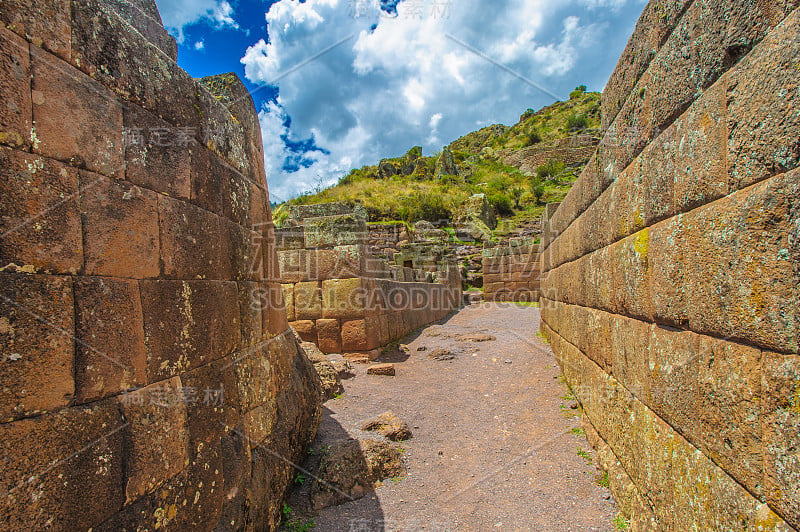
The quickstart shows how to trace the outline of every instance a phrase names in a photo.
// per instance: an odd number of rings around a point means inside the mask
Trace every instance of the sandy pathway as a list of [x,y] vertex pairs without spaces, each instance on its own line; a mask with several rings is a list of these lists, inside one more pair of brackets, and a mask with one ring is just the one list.
[[[597,470],[578,454],[578,449],[590,449],[583,436],[572,431],[579,426],[570,405],[550,348],[538,336],[539,309],[508,304],[485,304],[466,307],[440,325],[434,325],[405,340],[411,351],[384,356],[397,365],[397,377],[366,376],[364,366],[358,368],[358,377],[345,381],[345,396],[328,402],[316,447],[345,436],[345,432],[355,437],[371,436],[357,430],[362,422],[390,409],[413,428],[413,438],[403,443],[409,476],[397,481],[387,481],[374,493],[354,502],[323,510],[315,519],[318,531],[492,531],[565,531],[614,530],[611,521],[616,513],[609,491],[596,485]],[[426,355],[438,347],[452,350],[457,358],[447,361],[433,361]],[[493,342],[461,342],[458,335],[484,333],[497,337]]]

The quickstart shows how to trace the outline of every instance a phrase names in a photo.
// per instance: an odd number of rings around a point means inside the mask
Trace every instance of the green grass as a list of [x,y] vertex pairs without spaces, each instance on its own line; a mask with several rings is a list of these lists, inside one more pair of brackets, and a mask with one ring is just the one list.
[[[516,149],[539,143],[547,143],[579,134],[593,134],[600,131],[600,94],[583,92],[580,88],[575,90],[568,101],[555,103],[538,111],[527,110],[514,126],[490,126],[464,136],[448,145],[462,175],[435,177],[436,154],[421,156],[421,149],[413,148],[405,155],[380,161],[383,168],[393,167],[392,172],[382,171],[379,165],[367,166],[354,170],[342,177],[337,185],[326,189],[318,187],[287,203],[292,204],[314,204],[330,202],[340,202],[351,205],[358,203],[366,208],[371,222],[395,223],[399,220],[408,224],[421,220],[437,221],[445,219],[452,220],[466,200],[473,194],[484,193],[500,216],[499,226],[494,233],[497,238],[504,238],[513,230],[526,222],[540,217],[546,203],[562,201],[580,172],[581,168],[566,168],[559,161],[551,161],[547,167],[557,175],[524,175],[517,169],[500,162],[496,150]],[[288,209],[285,204],[274,209],[273,216],[278,225],[288,217]],[[460,243],[451,233],[451,242]]]
[[570,433],[571,433],[579,437],[580,437],[584,436],[585,432],[582,428],[578,427],[573,427],[575,428],[570,429]]
[[539,302],[528,302],[518,301],[520,302],[515,302],[516,305],[520,306],[536,308],[539,308]]
[[629,520],[622,515],[623,514],[618,514],[612,521],[614,526],[617,530],[624,531],[628,529],[629,525]]
[[609,478],[608,473],[607,471],[603,471],[597,478],[596,480],[596,484],[601,487],[606,488],[610,487],[609,486]]
[[578,447],[577,451],[577,455],[585,459],[588,463],[592,463],[593,461],[591,455],[586,451],[580,447]]

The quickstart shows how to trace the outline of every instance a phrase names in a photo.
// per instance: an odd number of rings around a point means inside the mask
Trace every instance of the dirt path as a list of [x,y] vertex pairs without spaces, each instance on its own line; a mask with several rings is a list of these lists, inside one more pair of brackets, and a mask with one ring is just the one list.
[[[590,449],[584,437],[574,432],[578,425],[549,347],[538,337],[539,309],[508,304],[485,304],[466,307],[440,325],[431,326],[406,341],[410,352],[384,355],[385,361],[396,362],[397,377],[366,376],[364,366],[358,367],[358,377],[345,381],[345,396],[328,402],[315,448],[350,434],[354,437],[374,436],[357,430],[362,422],[390,409],[411,426],[414,438],[402,443],[408,469],[407,478],[386,481],[377,491],[360,500],[324,510],[315,519],[317,531],[519,531],[614,530],[611,519],[617,514],[609,491],[596,485],[597,470],[577,452]],[[450,349],[457,357],[443,362],[430,359],[427,354],[438,348]],[[478,333],[493,335],[496,341],[466,342],[458,336]]]

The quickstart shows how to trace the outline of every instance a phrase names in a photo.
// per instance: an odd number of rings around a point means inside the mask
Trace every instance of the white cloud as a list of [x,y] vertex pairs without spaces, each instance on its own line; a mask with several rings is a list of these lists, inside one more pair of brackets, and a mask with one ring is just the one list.
[[195,42],[194,47],[195,50],[199,51],[204,49],[205,47],[204,41],[203,40]]
[[238,29],[239,25],[233,18],[233,8],[227,0],[156,0],[164,25],[175,36],[179,43],[183,43],[185,39],[184,31],[185,27],[205,20],[217,28],[228,27]]
[[[400,2],[396,18],[384,17],[374,8],[365,16],[354,16],[355,0],[279,0],[266,15],[269,35],[252,44],[242,59],[247,79],[255,83],[276,84],[280,91],[280,101],[262,111],[262,126],[271,191],[286,197],[322,184],[332,184],[352,167],[376,163],[380,158],[400,155],[413,145],[422,145],[427,154],[440,149],[443,144],[482,125],[499,122],[514,123],[525,108],[550,104],[553,98],[497,66],[493,61],[565,98],[574,86],[588,82],[583,71],[591,54],[614,54],[605,60],[613,68],[618,54],[596,46],[601,39],[609,40],[608,24],[613,10],[628,3],[640,4],[642,0],[494,0],[490,6],[479,0],[453,0],[447,16],[432,14],[429,2],[420,18],[413,9],[420,2]],[[275,133],[307,139],[313,135],[317,145],[328,151],[308,154],[309,166],[293,173],[282,170],[284,157],[293,155]],[[287,115],[291,117],[291,132],[283,126]]]

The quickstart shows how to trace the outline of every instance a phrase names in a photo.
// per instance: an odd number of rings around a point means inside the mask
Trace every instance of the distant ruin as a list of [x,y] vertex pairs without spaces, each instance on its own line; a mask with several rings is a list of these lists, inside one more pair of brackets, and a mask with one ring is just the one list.
[[276,232],[276,243],[288,319],[303,340],[315,343],[324,353],[342,353],[352,357],[377,358],[379,349],[419,328],[442,318],[461,305],[461,278],[454,259],[441,244],[433,242],[400,242],[391,262],[383,255],[374,255],[368,247],[369,235],[365,215],[336,202],[322,205],[292,206],[290,216]]

